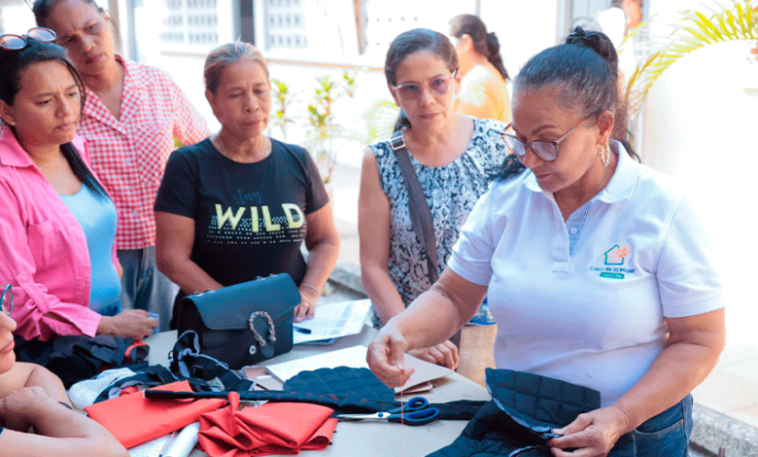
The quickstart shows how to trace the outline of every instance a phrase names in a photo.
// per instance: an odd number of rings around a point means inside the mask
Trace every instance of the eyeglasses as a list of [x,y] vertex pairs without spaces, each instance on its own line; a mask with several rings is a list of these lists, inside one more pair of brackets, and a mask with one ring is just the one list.
[[10,316],[13,310],[13,297],[12,288],[10,284],[4,286],[0,300],[2,304],[2,312],[7,315]]
[[[457,72],[457,70],[450,75],[437,76],[431,79],[427,86],[431,94],[441,96],[447,94],[451,85],[451,83]],[[392,86],[397,92],[400,99],[404,101],[414,101],[418,100],[425,85],[413,82],[415,83],[407,83],[396,86]]]
[[565,139],[577,128],[583,123],[598,113],[594,113],[583,119],[576,125],[556,140],[550,141],[538,141],[526,142],[519,139],[513,135],[505,133],[513,124],[508,124],[503,132],[499,132],[502,138],[508,148],[517,155],[518,159],[523,161],[528,146],[536,156],[542,160],[550,162],[557,160],[559,149],[559,144]]
[[0,36],[0,48],[11,51],[18,51],[28,47],[28,39],[33,39],[41,43],[49,43],[55,41],[56,37],[56,33],[52,30],[44,27],[36,27],[29,30],[26,35],[5,34]]

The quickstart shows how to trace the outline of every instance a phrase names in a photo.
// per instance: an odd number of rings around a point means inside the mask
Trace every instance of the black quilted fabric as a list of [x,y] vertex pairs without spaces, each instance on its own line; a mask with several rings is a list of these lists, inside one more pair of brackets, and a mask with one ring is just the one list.
[[551,429],[566,426],[576,418],[579,414],[600,408],[601,404],[600,393],[592,389],[551,378],[523,372],[486,369],[486,380],[488,389],[498,407],[512,417],[517,422],[531,429],[546,438],[552,438]]
[[498,456],[521,457],[551,457],[552,453],[546,445],[547,441],[556,436],[551,430],[569,424],[578,415],[600,407],[600,395],[597,391],[550,378],[517,371],[486,369],[487,386],[493,398],[479,410],[458,438],[451,444],[426,457],[494,457]]
[[329,393],[345,399],[352,398],[374,400],[385,402],[395,402],[395,391],[382,383],[368,368],[352,368],[343,366],[334,368],[324,368],[311,371],[305,371],[301,372],[284,383],[283,390],[294,392],[306,392],[314,394],[320,394]]

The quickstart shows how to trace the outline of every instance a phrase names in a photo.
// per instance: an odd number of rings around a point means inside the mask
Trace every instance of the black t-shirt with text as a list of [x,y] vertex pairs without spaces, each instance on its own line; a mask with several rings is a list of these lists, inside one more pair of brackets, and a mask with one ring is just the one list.
[[163,180],[156,199],[155,210],[185,216],[195,220],[195,234],[191,259],[224,287],[271,274],[288,273],[298,285],[305,275],[306,263],[299,249],[307,231],[306,215],[318,210],[328,203],[328,197],[314,161],[305,149],[271,139],[272,151],[265,159],[255,163],[241,163],[233,161],[219,152],[208,138],[198,144],[177,149],[169,158]]

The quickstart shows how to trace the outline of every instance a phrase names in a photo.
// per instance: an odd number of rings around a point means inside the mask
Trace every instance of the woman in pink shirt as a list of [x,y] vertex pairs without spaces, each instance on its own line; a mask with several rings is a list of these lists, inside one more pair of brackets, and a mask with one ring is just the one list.
[[87,97],[78,131],[86,139],[90,149],[91,165],[118,208],[117,255],[123,268],[122,287],[122,301],[124,308],[142,309],[159,314],[162,330],[167,330],[171,314],[171,306],[179,288],[156,268],[156,227],[153,208],[169,155],[175,150],[175,138],[185,145],[195,144],[209,136],[206,123],[168,73],[157,68],[141,64],[124,58],[117,53],[108,15],[94,0],[35,0],[33,9],[37,25],[53,29],[58,34],[57,43],[65,48],[83,79]]
[[[88,167],[85,143],[75,135],[83,104],[84,85],[62,47],[50,43],[55,37],[53,30],[37,28],[28,32],[32,36],[2,35],[0,42],[0,199],[0,284],[10,283],[17,302],[12,316],[18,324],[17,334],[26,339],[47,340],[57,335],[87,335],[104,334],[141,339],[152,333],[158,321],[148,318],[146,311],[128,310],[120,313],[118,280],[116,275],[115,303],[99,313],[91,308],[93,297],[99,297],[104,281],[93,281],[93,273],[98,278],[107,278],[100,269],[112,274],[118,265],[113,248],[113,234],[106,247],[93,251],[91,241],[101,237],[102,227],[91,222],[107,222],[109,211],[115,217],[112,202]],[[104,256],[106,265],[93,269],[95,259]],[[79,198],[89,196],[84,205]]]

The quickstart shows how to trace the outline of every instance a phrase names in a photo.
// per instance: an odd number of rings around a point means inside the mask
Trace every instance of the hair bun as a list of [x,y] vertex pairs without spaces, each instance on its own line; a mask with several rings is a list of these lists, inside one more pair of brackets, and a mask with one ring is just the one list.
[[597,31],[586,31],[578,25],[571,34],[566,39],[565,44],[569,45],[573,45],[586,48],[591,49],[601,56],[611,67],[616,72],[618,65],[618,56],[613,44],[608,37],[604,33]]
[[489,32],[487,35],[487,46],[489,51],[491,55],[495,55],[499,54],[500,50],[500,45],[499,40],[494,32]]

